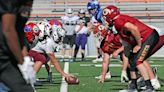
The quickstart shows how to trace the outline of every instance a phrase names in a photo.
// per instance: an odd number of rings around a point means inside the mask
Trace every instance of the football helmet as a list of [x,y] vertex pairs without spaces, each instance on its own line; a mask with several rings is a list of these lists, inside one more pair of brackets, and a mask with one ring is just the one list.
[[73,15],[73,10],[70,8],[69,7],[66,11],[66,13],[68,17],[72,17]]
[[52,31],[52,36],[51,34],[52,39],[56,42],[60,39],[59,38],[57,31]]
[[52,27],[53,29],[53,26],[58,26],[62,27],[62,24],[59,20],[53,19],[49,21],[49,23]]
[[85,10],[84,9],[80,9],[78,13],[81,14],[85,14]]
[[108,35],[108,31],[105,26],[104,27],[101,23],[100,25],[96,26],[93,32],[94,33],[96,38],[98,38],[99,42],[101,43],[104,38]]
[[98,1],[96,0],[92,0],[90,1],[89,1],[87,5],[87,9],[89,13],[90,14],[95,15],[93,14],[92,14],[91,10],[95,10],[95,14],[96,13],[100,10],[100,5]]
[[39,27],[34,23],[32,22],[30,22],[26,24],[24,28],[25,36],[26,36],[28,41],[31,42],[34,40],[34,37],[39,35],[40,31]]
[[55,42],[57,42],[61,41],[61,38],[65,36],[66,33],[65,30],[60,27],[57,27],[55,31],[54,29],[52,32],[51,38],[52,37]]
[[108,22],[108,25],[111,25],[112,21],[116,16],[120,14],[120,12],[118,8],[115,6],[112,5],[105,7],[103,10],[102,16],[104,20]]
[[45,21],[40,21],[42,22],[38,22],[37,25],[41,31],[40,32],[38,36],[39,36],[39,39],[43,39],[45,35],[46,36],[50,36],[52,31],[52,27],[49,23]]
[[64,37],[66,33],[66,31],[64,30],[61,22],[55,19],[53,19],[49,21],[49,24],[51,24],[53,32],[54,31],[56,31],[56,33],[57,33],[59,37]]

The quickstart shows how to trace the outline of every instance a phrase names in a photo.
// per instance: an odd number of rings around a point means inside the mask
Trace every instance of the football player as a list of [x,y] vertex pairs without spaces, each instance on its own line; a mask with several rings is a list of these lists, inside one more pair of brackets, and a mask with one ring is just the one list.
[[118,33],[123,41],[127,42],[127,43],[124,50],[125,52],[125,54],[128,58],[130,66],[131,71],[131,75],[132,81],[129,85],[130,85],[128,89],[126,90],[121,90],[124,92],[130,92],[128,91],[136,92],[137,90],[137,82],[136,84],[137,78],[135,72],[135,68],[137,68],[141,74],[145,81],[146,89],[145,88],[144,92],[153,92],[154,90],[154,89],[150,81],[149,73],[150,71],[148,67],[143,64],[146,59],[151,56],[152,50],[156,45],[159,40],[159,35],[156,30],[139,21],[139,20],[133,17],[126,15],[120,14],[120,12],[118,8],[114,6],[110,5],[112,6],[108,6],[103,9],[103,15],[102,13],[104,20],[106,20],[109,26],[110,25],[114,25],[114,26],[118,32]]
[[104,79],[106,79],[105,76],[107,71],[106,71],[110,62],[109,62],[111,54],[114,58],[117,58],[118,54],[122,55],[120,56],[122,61],[123,61],[123,64],[121,78],[122,76],[121,80],[122,82],[124,77],[127,82],[130,79],[127,76],[126,70],[127,70],[128,65],[128,61],[126,57],[125,57],[123,53],[124,47],[121,42],[119,35],[115,34],[111,33],[113,32],[108,31],[104,25],[100,24],[97,26],[96,26],[94,31],[93,32],[97,37],[98,39],[99,37],[99,41],[101,44],[100,46],[103,52],[104,52],[103,63],[102,65],[104,65],[102,66],[106,68],[102,68],[102,75],[99,77],[101,78],[97,77],[95,78],[100,79],[100,82],[104,82]]
[[86,16],[85,10],[84,9],[80,9],[80,11],[78,13],[79,19],[79,23],[76,25],[75,30],[76,35],[75,42],[74,56],[74,60],[72,61],[76,61],[76,57],[79,50],[81,44],[81,56],[82,56],[81,60],[84,61],[85,53],[85,46],[87,43],[87,38],[90,34],[90,31],[88,31],[87,25],[90,20],[90,18]]
[[62,40],[59,39],[65,35],[65,31],[61,28],[55,29],[57,30],[52,30],[51,25],[50,26],[45,23],[39,23],[37,24],[40,29],[40,32],[38,36],[39,38],[39,40],[35,47],[34,47],[29,51],[29,55],[34,58],[35,64],[34,63],[34,68],[36,72],[40,72],[39,71],[42,65],[46,62],[46,58],[44,53],[46,53],[57,70],[60,74],[66,78],[71,78],[69,77],[73,75],[67,74],[64,72],[63,72],[62,68],[61,68],[59,63],[54,55],[54,52],[58,51],[61,45],[57,44]]
[[[88,22],[88,27],[89,29],[87,30],[95,30],[95,26],[96,26],[103,23],[104,25],[102,15],[102,10],[100,4],[97,0],[90,0],[87,5],[87,9],[90,15],[91,13],[92,16],[90,22],[89,24]],[[99,40],[100,39],[95,36],[97,35],[94,35],[96,47],[97,49],[97,53],[98,55],[96,59],[91,62],[96,63],[98,62],[96,61],[103,61],[102,55],[103,53],[100,47],[101,42],[100,44]],[[105,78],[108,79],[112,78],[111,77],[111,74],[109,70],[108,68],[108,70]],[[99,79],[101,78],[101,75],[99,76],[94,77],[97,79]]]
[[65,56],[65,52],[67,48],[68,50],[69,55],[68,58],[69,56],[69,61],[72,62],[73,60],[72,55],[73,57],[73,47],[75,43],[75,27],[79,18],[78,16],[74,15],[73,11],[70,7],[69,10],[68,8],[66,12],[67,14],[66,15],[61,17],[61,20],[63,24],[63,27],[67,32],[64,38],[63,43],[63,48],[61,53],[62,55],[62,59],[60,60],[64,61]]
[[[89,22],[88,25],[92,25],[92,27],[91,27],[94,31],[94,26],[96,26],[101,23],[102,23],[102,19],[101,14],[102,16],[102,10],[98,1],[96,0],[90,0],[87,4],[87,9],[89,13],[89,15],[90,13],[92,17],[91,18],[90,24]],[[98,37],[97,39],[95,35],[95,42],[97,50],[98,57],[97,55],[97,57],[94,61],[93,59],[93,63],[96,63],[98,61],[102,61],[102,50],[100,48],[100,44],[98,40]]]
[[[29,22],[25,25],[24,30],[25,34],[28,41],[29,42],[26,41],[27,44],[26,44],[28,48],[28,52],[31,48],[35,47],[35,46],[37,43],[39,39],[38,38],[40,31],[41,31],[37,25],[33,22]],[[48,73],[48,77],[47,79],[51,84],[52,80],[52,70],[50,66],[50,62],[48,57],[45,53],[46,59],[45,67]],[[41,85],[37,80],[34,84],[35,86],[40,85]]]

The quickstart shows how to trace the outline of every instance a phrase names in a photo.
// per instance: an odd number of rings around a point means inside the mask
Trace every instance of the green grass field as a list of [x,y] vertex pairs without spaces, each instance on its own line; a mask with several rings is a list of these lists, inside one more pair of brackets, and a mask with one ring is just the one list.
[[[92,63],[91,60],[88,60],[84,62],[75,62],[69,63],[69,71],[72,75],[73,74],[79,78],[80,82],[80,84],[78,85],[68,85],[68,91],[66,92],[118,92],[119,90],[127,88],[127,83],[121,83],[120,81],[121,67],[110,67],[110,70],[112,74],[112,78],[110,80],[106,80],[104,84],[101,84],[97,82],[99,81],[95,79],[95,76],[99,75],[101,72],[101,67],[96,67],[94,66],[95,64]],[[59,73],[56,72],[55,68],[53,68],[53,79],[54,83],[50,83],[46,82],[47,74],[47,73],[45,69],[46,68],[42,68],[40,72],[38,73],[38,77],[43,85],[43,86],[36,86],[37,92],[60,92],[60,89],[62,78]],[[154,63],[150,64],[153,65],[160,65],[162,66],[158,66],[158,75],[160,79],[161,85],[162,83],[162,88],[156,92],[164,92],[164,60],[157,60],[158,58],[154,59],[156,60],[153,59]],[[114,60],[110,63],[113,64],[120,64],[120,62]],[[64,64],[64,62],[61,62],[61,66],[65,65]],[[92,66],[85,66],[83,65],[87,65],[88,64]],[[95,65],[100,64],[101,66],[101,63],[95,63],[97,64]]]

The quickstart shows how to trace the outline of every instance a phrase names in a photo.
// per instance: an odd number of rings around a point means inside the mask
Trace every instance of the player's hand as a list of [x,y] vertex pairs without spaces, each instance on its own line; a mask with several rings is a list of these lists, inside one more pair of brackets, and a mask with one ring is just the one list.
[[122,69],[121,78],[121,82],[123,83],[130,80],[128,78],[127,76],[127,72],[123,70]]
[[101,83],[104,83],[105,77],[105,75],[102,75],[100,80],[97,82]]
[[133,49],[133,53],[137,53],[141,48],[141,46],[140,45],[136,45]]
[[71,78],[69,77],[74,77],[74,75],[70,74],[66,74],[63,76],[67,79]]
[[24,56],[24,61],[22,65],[20,64],[18,64],[18,66],[23,76],[27,83],[29,83],[33,84],[36,80],[36,73],[33,67],[34,63],[31,58],[32,57],[27,56],[25,58]]

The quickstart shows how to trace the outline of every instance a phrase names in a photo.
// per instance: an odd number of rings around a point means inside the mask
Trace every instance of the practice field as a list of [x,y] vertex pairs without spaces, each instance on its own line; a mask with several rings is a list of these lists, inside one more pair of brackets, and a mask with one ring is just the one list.
[[[99,81],[95,79],[95,76],[98,76],[101,72],[101,62],[95,64],[91,62],[93,60],[89,59],[84,62],[70,62],[72,63],[65,62],[61,62],[61,66],[67,71],[67,69],[68,69],[70,73],[78,77],[80,81],[80,84],[78,85],[67,85],[62,79],[62,78],[59,73],[58,74],[53,66],[53,83],[50,83],[46,82],[47,74],[47,73],[44,67],[41,70],[38,75],[38,77],[43,85],[41,86],[36,86],[37,92],[118,92],[119,90],[127,88],[127,83],[121,83],[120,81],[121,67],[121,63],[116,60],[112,60],[110,67],[110,70],[112,74],[112,78],[108,80],[106,80],[104,84],[101,84],[97,82]],[[157,71],[160,82],[162,84],[162,88],[156,92],[164,92],[164,59],[156,58],[152,58],[151,61],[151,65],[154,66],[158,67],[158,71]]]

